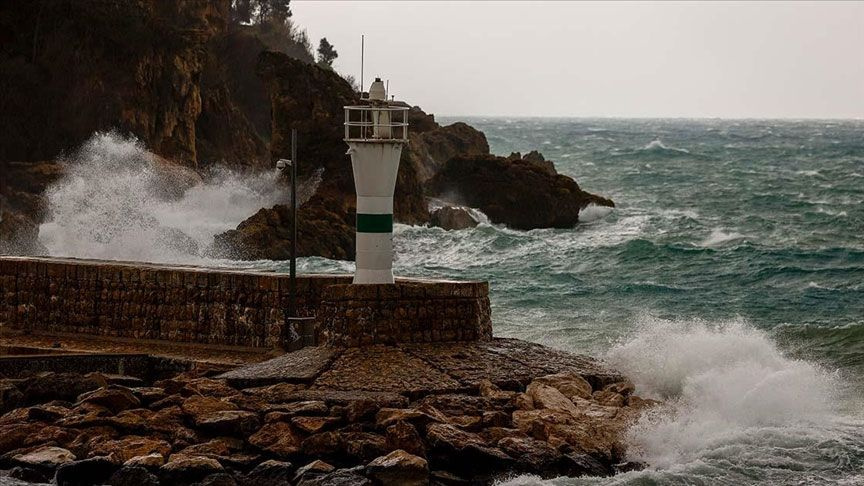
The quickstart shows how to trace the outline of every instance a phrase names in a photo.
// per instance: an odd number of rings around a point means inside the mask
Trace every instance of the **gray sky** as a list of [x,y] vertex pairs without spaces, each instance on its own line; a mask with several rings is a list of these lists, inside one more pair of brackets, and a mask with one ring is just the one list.
[[864,118],[864,2],[774,3],[605,3],[527,2],[350,2],[293,0],[294,21],[306,29],[316,48],[319,39],[326,36],[339,52],[335,70],[360,76],[360,34],[366,34],[366,85],[376,75],[390,79],[391,94],[439,115],[603,116],[668,117]]

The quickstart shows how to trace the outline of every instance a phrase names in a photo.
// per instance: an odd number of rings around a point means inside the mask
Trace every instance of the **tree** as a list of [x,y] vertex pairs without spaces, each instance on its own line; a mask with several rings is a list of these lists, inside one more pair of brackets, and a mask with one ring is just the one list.
[[286,22],[292,15],[289,4],[291,0],[231,0],[231,18],[233,23],[251,24],[255,25],[267,23],[282,24]]
[[333,45],[329,43],[325,37],[320,40],[317,52],[318,54],[318,64],[324,67],[332,68],[332,63],[338,56],[338,52],[334,49]]

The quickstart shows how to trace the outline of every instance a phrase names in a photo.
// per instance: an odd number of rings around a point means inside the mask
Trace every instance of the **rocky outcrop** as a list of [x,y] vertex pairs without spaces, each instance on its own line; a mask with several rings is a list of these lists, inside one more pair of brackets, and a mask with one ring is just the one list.
[[[583,358],[512,340],[499,340],[488,345],[460,344],[362,348],[380,358],[382,352],[410,355],[419,368],[406,372],[403,361],[381,370],[381,361],[367,357],[341,372],[338,362],[321,362],[325,370],[320,379],[250,388],[234,387],[231,382],[188,373],[150,384],[131,379],[98,375],[43,374],[30,378],[0,381],[0,390],[11,387],[28,396],[29,406],[13,409],[0,416],[0,469],[16,468],[15,476],[46,482],[56,476],[58,484],[211,484],[332,484],[427,484],[432,480],[486,484],[514,472],[547,476],[610,475],[624,459],[623,432],[653,402],[636,397],[632,384]],[[444,370],[450,377],[425,389],[401,390],[432,370]],[[356,377],[338,389],[326,385],[332,372]],[[434,357],[462,356],[445,367]],[[492,380],[471,378],[478,371]],[[124,387],[117,382],[136,383],[143,386]],[[552,375],[542,370],[562,370]]]
[[590,204],[614,207],[614,203],[609,199],[594,195],[582,190],[572,178],[558,173],[544,164],[523,159],[509,159],[492,156],[457,157],[450,160],[427,185],[429,195],[447,199],[455,203],[479,209],[486,214],[491,222],[525,230],[540,228],[567,228],[577,224],[580,210]]

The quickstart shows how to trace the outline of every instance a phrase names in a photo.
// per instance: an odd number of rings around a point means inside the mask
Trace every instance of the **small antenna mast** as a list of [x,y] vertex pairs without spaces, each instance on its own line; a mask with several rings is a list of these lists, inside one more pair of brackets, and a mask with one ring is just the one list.
[[361,35],[361,63],[360,86],[360,91],[361,99],[364,91],[364,73],[365,39],[365,35]]

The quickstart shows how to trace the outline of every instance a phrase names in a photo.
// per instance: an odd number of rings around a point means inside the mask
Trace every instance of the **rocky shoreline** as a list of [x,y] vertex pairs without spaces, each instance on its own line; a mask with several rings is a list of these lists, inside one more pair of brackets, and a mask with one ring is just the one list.
[[530,473],[544,477],[612,474],[640,466],[626,462],[622,433],[653,401],[638,398],[630,382],[592,360],[517,340],[495,339],[489,342],[353,348],[308,348],[259,364],[246,366],[219,376],[190,372],[151,382],[135,377],[97,374],[44,373],[24,378],[0,380],[0,483],[16,480],[63,485],[95,484],[126,485],[190,484],[210,485],[485,484],[513,474]]

